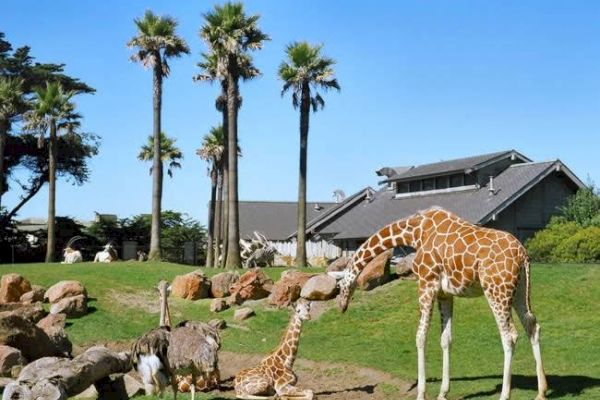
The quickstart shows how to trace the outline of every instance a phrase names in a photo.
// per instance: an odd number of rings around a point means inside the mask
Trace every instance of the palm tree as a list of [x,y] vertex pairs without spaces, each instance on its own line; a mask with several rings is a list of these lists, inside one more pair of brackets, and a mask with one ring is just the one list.
[[321,89],[326,91],[330,89],[340,90],[340,86],[334,76],[333,66],[336,61],[321,54],[322,45],[313,46],[306,42],[294,42],[287,46],[286,50],[287,60],[282,63],[279,68],[279,78],[283,81],[282,96],[288,91],[292,91],[292,103],[294,108],[300,108],[300,157],[298,195],[298,216],[296,266],[302,267],[307,265],[306,246],[306,185],[307,163],[307,149],[310,109],[312,105],[313,112],[324,107],[325,102],[317,90]]
[[162,80],[169,75],[168,58],[179,57],[183,54],[189,54],[188,44],[176,34],[177,21],[168,16],[158,16],[147,10],[143,18],[134,20],[138,30],[137,35],[128,42],[128,47],[136,49],[136,53],[130,58],[134,61],[139,62],[145,67],[153,68],[153,133],[154,141],[152,209],[151,240],[149,258],[155,260],[161,258],[160,241],[162,190],[162,182],[163,174],[160,156],[161,146],[161,119],[162,97]]
[[60,83],[47,82],[45,88],[39,88],[35,90],[34,99],[32,109],[27,115],[27,128],[36,131],[40,133],[40,147],[43,143],[43,138],[47,130],[49,130],[49,141],[48,149],[49,153],[48,174],[49,194],[47,228],[47,249],[45,262],[53,262],[55,257],[56,195],[57,136],[58,130],[63,127],[65,123],[78,119],[79,115],[74,113],[75,104],[70,101],[75,94],[73,91],[65,91]]
[[225,148],[224,141],[223,127],[221,125],[216,127],[211,128],[210,132],[204,136],[201,147],[196,152],[201,158],[209,163],[209,172],[211,179],[211,195],[209,215],[208,234],[208,244],[206,265],[209,267],[215,267],[219,264],[220,252],[221,218],[222,203],[222,171],[223,157]]
[[[236,148],[238,143],[237,128],[237,119],[239,104],[239,79],[244,77],[244,70],[253,70],[255,77],[259,72],[252,64],[252,60],[247,51],[261,49],[264,41],[270,38],[258,28],[258,15],[246,16],[242,3],[226,3],[222,6],[215,6],[214,10],[204,15],[205,23],[200,32],[201,36],[206,42],[217,61],[218,71],[222,71],[227,87],[227,123],[228,149]],[[228,240],[226,260],[226,268],[237,268],[241,266],[239,238],[238,181],[237,158],[237,152],[227,151],[228,168]]]
[[[161,147],[160,151],[161,169],[163,168],[163,164],[167,162],[167,170],[168,176],[172,178],[174,169],[178,169],[182,167],[180,162],[183,158],[183,155],[180,149],[176,145],[176,139],[170,138],[163,132],[161,132],[160,139]],[[153,161],[154,159],[155,143],[154,136],[150,135],[146,144],[143,144],[137,157],[141,161]],[[150,174],[152,174],[154,169],[154,165],[152,165],[149,170]]]
[[20,113],[25,103],[23,96],[23,80],[4,77],[0,77],[0,207],[1,205],[1,200],[4,190],[4,156],[6,140],[12,119]]

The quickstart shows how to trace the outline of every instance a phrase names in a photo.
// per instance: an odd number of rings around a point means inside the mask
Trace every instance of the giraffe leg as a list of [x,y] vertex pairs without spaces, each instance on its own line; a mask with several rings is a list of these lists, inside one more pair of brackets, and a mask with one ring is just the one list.
[[513,306],[530,341],[536,365],[536,371],[538,383],[538,394],[535,400],[544,400],[547,387],[547,382],[542,362],[539,338],[540,336],[540,326],[537,322],[535,315],[529,310],[527,287],[524,274],[521,274],[517,288],[516,294],[514,300]]
[[432,288],[438,286],[424,280],[421,280],[419,284],[419,299],[421,316],[416,337],[416,343],[418,358],[418,373],[417,396],[417,400],[425,400],[426,384],[425,359],[425,349],[427,334],[429,328],[435,296],[435,290]]
[[443,353],[443,367],[442,380],[438,400],[445,400],[449,391],[450,383],[450,350],[452,339],[451,327],[453,310],[453,296],[447,296],[449,297],[438,298],[439,309],[440,311],[442,328],[441,335],[441,346]]

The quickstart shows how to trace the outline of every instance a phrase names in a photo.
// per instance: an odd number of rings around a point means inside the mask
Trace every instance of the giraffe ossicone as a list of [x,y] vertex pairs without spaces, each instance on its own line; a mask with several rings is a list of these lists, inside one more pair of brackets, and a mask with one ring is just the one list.
[[530,264],[525,248],[515,237],[506,232],[474,225],[439,207],[432,207],[383,227],[363,243],[354,255],[339,283],[340,290],[338,304],[342,312],[346,311],[360,273],[374,257],[388,249],[400,246],[413,247],[416,252],[412,268],[417,277],[419,302],[421,314],[416,340],[418,360],[417,400],[425,400],[425,345],[434,303],[438,301],[442,322],[441,346],[443,351],[442,382],[438,400],[444,400],[449,390],[450,378],[450,348],[452,340],[451,327],[454,296],[463,297],[485,296],[494,315],[500,334],[504,351],[504,367],[501,400],[508,400],[510,396],[512,355],[516,341],[517,333],[512,318],[511,307],[515,310],[530,340],[535,360],[538,385],[537,400],[545,399],[547,384],[542,362],[539,340],[540,328],[530,307]]
[[310,319],[310,302],[300,298],[294,308],[294,312],[278,347],[255,367],[240,371],[235,378],[235,393],[237,399],[264,399],[275,398],[279,399],[312,400],[314,396],[312,390],[296,388],[297,377],[292,369],[297,354],[300,338],[302,322]]

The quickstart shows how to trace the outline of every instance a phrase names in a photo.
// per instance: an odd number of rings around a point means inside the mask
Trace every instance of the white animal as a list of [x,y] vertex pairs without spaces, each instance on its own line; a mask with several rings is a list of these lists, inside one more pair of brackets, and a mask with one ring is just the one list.
[[64,261],[60,262],[63,264],[71,264],[76,263],[83,262],[83,258],[80,251],[72,248],[71,246],[77,241],[84,238],[80,236],[76,236],[71,238],[67,244],[63,252]]
[[112,243],[109,243],[104,246],[104,250],[101,251],[96,253],[94,260],[94,262],[110,263],[111,262],[117,261],[118,256],[115,248]]

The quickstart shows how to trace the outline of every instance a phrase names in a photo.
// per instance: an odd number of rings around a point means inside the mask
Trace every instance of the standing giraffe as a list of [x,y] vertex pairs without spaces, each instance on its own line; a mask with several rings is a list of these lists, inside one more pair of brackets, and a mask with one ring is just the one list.
[[240,371],[235,378],[235,385],[236,399],[267,399],[275,393],[276,398],[286,399],[313,400],[313,390],[302,390],[294,386],[298,380],[293,370],[293,365],[296,357],[299,344],[302,322],[310,319],[310,303],[300,299],[280,344],[272,353],[261,361],[257,367]]
[[518,334],[512,320],[511,307],[514,307],[531,343],[535,360],[538,385],[537,400],[544,400],[547,384],[542,362],[539,340],[540,328],[530,306],[530,272],[529,259],[523,246],[514,236],[505,232],[474,225],[441,208],[434,207],[388,225],[372,236],[358,249],[344,273],[340,285],[339,307],[345,312],[356,285],[357,277],[370,260],[387,249],[399,246],[408,246],[417,250],[412,269],[418,279],[418,291],[421,316],[416,337],[418,360],[418,400],[425,400],[425,345],[434,303],[438,299],[442,323],[441,344],[443,352],[443,372],[439,400],[444,400],[449,390],[450,378],[450,355],[453,296],[472,297],[484,294],[492,310],[499,329],[504,351],[504,366],[502,390],[500,400],[510,399],[511,379],[511,360]]

